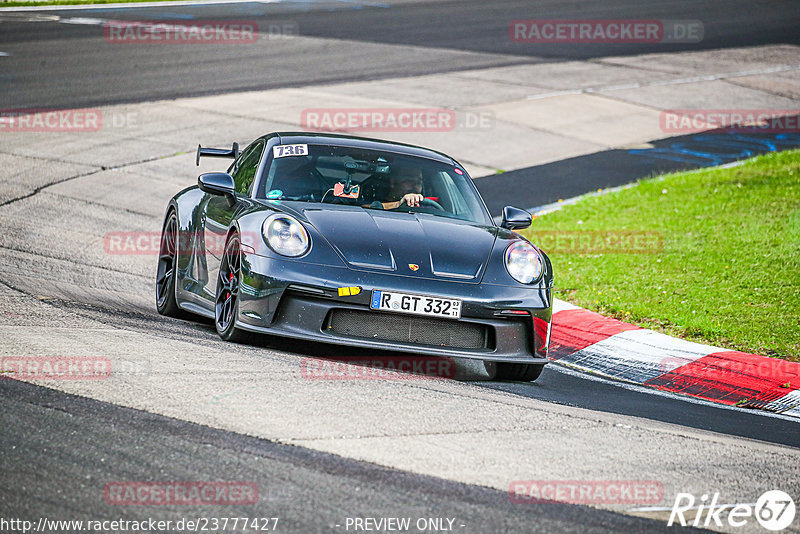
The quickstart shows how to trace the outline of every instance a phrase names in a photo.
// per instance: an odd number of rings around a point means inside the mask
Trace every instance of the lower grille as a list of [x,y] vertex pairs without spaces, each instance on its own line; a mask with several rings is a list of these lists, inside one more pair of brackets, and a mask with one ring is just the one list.
[[328,330],[341,335],[368,339],[426,345],[468,349],[493,349],[490,334],[491,328],[486,325],[443,319],[345,309],[333,309],[328,322]]

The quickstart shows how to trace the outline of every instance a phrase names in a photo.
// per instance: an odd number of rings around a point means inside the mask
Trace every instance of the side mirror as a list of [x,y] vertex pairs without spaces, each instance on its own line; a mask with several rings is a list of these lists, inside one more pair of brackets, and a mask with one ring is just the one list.
[[509,230],[522,229],[529,227],[532,222],[532,217],[530,213],[524,210],[510,206],[506,206],[503,210],[503,218],[500,226]]
[[230,207],[235,203],[235,186],[233,178],[228,173],[213,172],[215,173],[204,173],[198,177],[198,185],[201,190],[207,193],[215,195],[225,196],[228,200]]

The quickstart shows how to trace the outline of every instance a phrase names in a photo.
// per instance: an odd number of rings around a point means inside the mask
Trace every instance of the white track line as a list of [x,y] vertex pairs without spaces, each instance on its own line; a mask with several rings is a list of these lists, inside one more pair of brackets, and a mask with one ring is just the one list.
[[[58,5],[23,6],[0,8],[0,13],[7,12],[56,11],[71,10],[96,10],[119,9],[131,9],[143,7],[203,6],[233,4],[259,3],[264,4],[280,3],[294,0],[172,0],[160,2],[155,1],[147,2],[139,2],[104,4]],[[337,0],[343,4],[353,4],[359,6],[389,8],[390,5],[378,2],[354,2],[347,0]]]
[[[605,188],[590,192],[549,204],[533,207],[527,209],[535,218],[561,209],[565,206],[574,204],[583,199],[588,197],[599,196],[631,188],[637,186],[639,182],[633,182],[623,185]],[[742,159],[716,166],[678,171],[682,174],[696,173],[714,169],[723,169],[736,167],[745,164],[750,157]],[[673,173],[669,171],[658,177],[645,179],[663,179],[665,175]],[[502,217],[495,217],[497,223],[501,222]],[[670,138],[665,138],[657,141],[659,141]]]
[[104,4],[65,5],[20,6],[16,7],[0,8],[0,12],[50,11],[77,10],[116,9],[124,8],[129,9],[143,7],[162,7],[185,6],[200,6],[249,3],[261,3],[266,4],[279,3],[287,0],[207,0],[203,1],[189,0],[171,0],[162,2],[139,2]]
[[556,91],[547,93],[526,96],[526,100],[535,100],[567,95],[599,93],[648,87],[676,85],[729,79],[727,78],[733,78],[768,74],[791,71],[800,69],[800,64],[793,64],[743,71],[739,71],[674,79],[648,82],[592,87],[581,89]]

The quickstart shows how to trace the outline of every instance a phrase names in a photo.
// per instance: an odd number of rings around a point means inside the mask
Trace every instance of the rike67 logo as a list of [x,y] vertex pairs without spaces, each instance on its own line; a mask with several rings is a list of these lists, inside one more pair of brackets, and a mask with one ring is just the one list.
[[719,503],[719,493],[714,493],[709,503],[709,495],[702,495],[698,502],[694,495],[687,493],[678,493],[672,508],[668,522],[668,526],[674,525],[700,527],[742,527],[749,524],[753,517],[764,528],[770,531],[780,531],[790,526],[795,519],[796,509],[793,499],[785,492],[778,490],[771,490],[762,494],[755,503],[723,504]]

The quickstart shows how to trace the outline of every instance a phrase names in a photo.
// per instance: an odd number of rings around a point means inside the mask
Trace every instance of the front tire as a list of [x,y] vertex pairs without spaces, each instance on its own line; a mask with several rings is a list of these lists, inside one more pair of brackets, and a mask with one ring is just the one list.
[[235,342],[243,341],[244,333],[235,326],[238,310],[241,274],[241,242],[238,234],[232,234],[226,245],[219,271],[215,303],[215,326],[218,333],[223,340]]
[[495,377],[497,380],[533,382],[540,376],[545,364],[527,364],[503,362],[498,362],[497,364]]
[[176,298],[176,287],[178,250],[178,222],[176,212],[171,211],[162,230],[158,264],[156,276],[156,304],[158,313],[165,316],[176,318],[184,317],[185,313],[179,307]]

